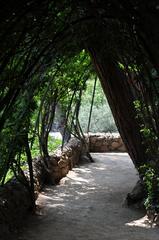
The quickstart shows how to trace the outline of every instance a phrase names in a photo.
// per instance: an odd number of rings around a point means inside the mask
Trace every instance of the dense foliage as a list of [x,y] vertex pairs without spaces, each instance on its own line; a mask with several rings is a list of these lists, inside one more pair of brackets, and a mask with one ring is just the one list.
[[[85,52],[89,53],[94,63],[96,71],[100,77],[104,91],[107,95],[116,123],[135,165],[139,171],[140,177],[145,183],[151,208],[159,204],[158,189],[158,183],[159,133],[159,86],[158,82],[159,74],[158,64],[159,50],[158,6],[158,2],[154,0],[144,3],[139,0],[133,1],[113,1],[91,0],[81,1],[67,0],[56,1],[20,0],[16,1],[8,0],[1,3],[0,14],[0,44],[0,69],[1,73],[0,79],[0,183],[4,184],[7,172],[11,170],[18,179],[25,184],[31,193],[34,202],[34,195],[31,147],[36,137],[39,138],[41,153],[45,160],[46,165],[49,157],[48,148],[48,137],[55,114],[57,104],[61,105],[65,114],[65,124],[64,137],[67,127],[77,137],[82,138],[83,135],[79,120],[79,115],[82,95],[86,87],[86,82],[94,73],[90,64],[90,59]],[[23,170],[22,154],[26,156],[31,179],[26,179]],[[154,186],[149,188],[148,182]],[[34,113],[36,120],[32,121]],[[154,207],[157,212],[158,207]]]

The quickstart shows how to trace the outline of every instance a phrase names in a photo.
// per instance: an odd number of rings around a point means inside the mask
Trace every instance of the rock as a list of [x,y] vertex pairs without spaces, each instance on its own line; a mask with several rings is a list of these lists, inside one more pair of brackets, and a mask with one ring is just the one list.
[[102,145],[100,149],[101,151],[99,152],[108,152],[109,150],[108,146],[106,145]]
[[52,166],[57,166],[60,159],[60,156],[53,155],[52,157],[51,155],[49,161]]
[[127,195],[126,202],[128,206],[130,206],[137,203],[142,204],[143,204],[143,199],[145,198],[146,194],[143,182],[140,179],[136,184],[135,186],[131,192],[132,193],[128,193]]
[[63,178],[64,177],[68,174],[69,170],[69,166],[68,166],[64,168],[61,168],[61,172]]
[[125,145],[123,145],[117,149],[121,152],[126,152],[127,151]]
[[90,137],[90,144],[94,145],[95,143],[96,145],[97,139],[92,137],[91,139]]
[[118,143],[119,141],[120,146],[124,145],[122,138],[120,138],[122,137],[118,138]]
[[155,217],[154,221],[157,226],[159,226],[159,215],[158,213]]
[[120,145],[119,142],[115,141],[113,143],[112,141],[111,148],[113,150],[117,150],[118,149]]
[[62,159],[58,162],[58,166],[61,168],[67,167],[69,164],[69,160],[67,159]]
[[99,141],[96,141],[95,146],[98,147],[102,146],[103,142]]

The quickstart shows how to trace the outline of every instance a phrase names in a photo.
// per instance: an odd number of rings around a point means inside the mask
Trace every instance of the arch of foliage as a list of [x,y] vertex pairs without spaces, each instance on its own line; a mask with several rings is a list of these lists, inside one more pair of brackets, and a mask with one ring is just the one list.
[[[78,118],[81,98],[87,80],[93,71],[90,65],[90,59],[83,49],[89,53],[99,76],[113,113],[118,129],[122,136],[131,157],[140,174],[140,178],[144,180],[147,191],[147,206],[158,211],[159,205],[158,189],[159,179],[158,163],[159,133],[159,84],[158,80],[159,32],[157,24],[159,7],[157,1],[153,1],[144,3],[139,0],[133,1],[114,1],[90,0],[82,1],[66,0],[56,1],[22,0],[16,1],[9,0],[1,2],[0,19],[0,64],[0,141],[0,182],[4,185],[7,173],[11,168],[17,178],[24,183],[31,193],[34,203],[31,147],[35,136],[39,137],[41,151],[46,160],[49,156],[47,146],[48,136],[54,116],[56,104],[60,102],[66,107],[70,124],[76,135],[82,134]],[[29,167],[30,177],[29,182],[25,177],[22,166],[21,153],[25,153]],[[37,118],[34,124],[31,120],[34,113],[37,112]]]

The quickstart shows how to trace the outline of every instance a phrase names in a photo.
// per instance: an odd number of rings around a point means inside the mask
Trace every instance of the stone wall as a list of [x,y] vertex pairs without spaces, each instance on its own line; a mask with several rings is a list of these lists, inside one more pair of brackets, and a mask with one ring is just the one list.
[[[85,160],[85,159],[89,159],[84,157],[85,149],[80,141],[74,138],[72,138],[62,151],[58,150],[44,163],[43,159],[39,157],[34,159],[33,164],[34,172],[35,186],[36,198],[44,183],[54,184],[58,183],[62,178],[66,176],[69,171],[80,161],[81,157]],[[5,240],[11,239],[7,235],[16,227],[20,225],[23,218],[27,213],[31,206],[30,196],[28,192],[24,186],[15,180],[10,181],[12,182],[7,183],[4,187],[0,187],[0,239]],[[85,137],[89,140],[89,148],[90,152],[125,152],[126,150],[124,145],[119,135],[120,134],[88,134],[90,135]]]
[[58,183],[60,180],[61,179],[66,176],[69,171],[70,170],[78,163],[82,154],[82,145],[80,141],[74,138],[72,138],[64,148],[63,151],[59,150],[56,151],[55,154],[51,156],[49,162],[48,181],[54,184]]
[[[12,239],[9,232],[11,232],[21,225],[23,219],[31,207],[31,203],[29,193],[27,189],[20,183],[16,180],[12,180],[6,184],[2,187],[0,187],[0,240],[8,240]],[[39,157],[34,159],[33,164],[34,171],[35,191],[37,197],[39,192],[44,184],[47,183],[51,184],[55,184],[59,182],[61,178],[65,177],[69,170],[70,170],[79,162],[82,151],[82,145],[80,141],[74,138],[69,141],[69,143],[64,147],[63,151],[57,150],[55,154],[51,156],[47,161],[47,168],[44,163],[43,159]]]
[[87,140],[89,143],[89,148],[90,152],[126,152],[126,148],[119,134],[117,133],[107,134],[109,133],[103,134],[105,133],[99,133],[93,134],[95,133],[89,133],[89,135],[87,135],[86,134]]

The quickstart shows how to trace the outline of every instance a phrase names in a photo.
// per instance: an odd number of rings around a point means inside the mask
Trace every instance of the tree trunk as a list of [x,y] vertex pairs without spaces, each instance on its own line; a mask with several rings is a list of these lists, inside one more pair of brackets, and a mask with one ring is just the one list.
[[142,165],[147,161],[146,152],[142,143],[142,138],[140,132],[140,127],[138,122],[136,118],[136,113],[134,107],[133,101],[135,100],[131,91],[131,89],[126,76],[124,73],[115,62],[114,63],[110,57],[109,59],[107,52],[104,52],[99,49],[100,44],[94,44],[89,50],[90,54],[95,66],[97,73],[98,74],[104,91],[107,98],[115,120],[117,126],[120,134],[124,142],[128,152],[136,168],[140,167]]

